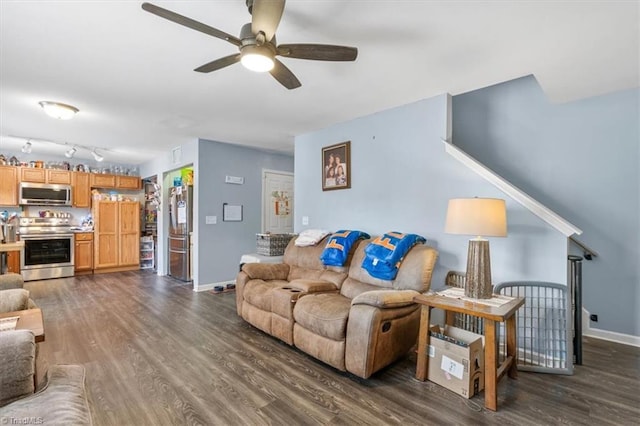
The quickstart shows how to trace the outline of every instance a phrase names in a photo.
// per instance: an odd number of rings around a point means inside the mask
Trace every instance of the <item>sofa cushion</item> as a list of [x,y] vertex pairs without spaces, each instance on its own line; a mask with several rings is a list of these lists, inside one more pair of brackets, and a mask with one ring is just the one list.
[[273,289],[286,286],[289,282],[281,280],[276,280],[266,281],[259,279],[249,281],[244,288],[243,296],[245,301],[256,307],[268,312],[272,311],[272,294]]
[[299,299],[294,309],[294,318],[297,324],[314,333],[337,341],[344,340],[346,336],[346,326],[351,304],[351,300],[337,293],[321,293],[307,295]]

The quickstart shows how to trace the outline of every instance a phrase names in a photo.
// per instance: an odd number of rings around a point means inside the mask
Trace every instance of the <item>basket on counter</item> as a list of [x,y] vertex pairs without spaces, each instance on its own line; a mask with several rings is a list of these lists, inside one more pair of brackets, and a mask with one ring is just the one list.
[[264,234],[256,234],[257,242],[257,253],[261,255],[270,256],[278,256],[283,255],[286,248],[290,240],[296,236],[296,234],[276,234],[266,233]]

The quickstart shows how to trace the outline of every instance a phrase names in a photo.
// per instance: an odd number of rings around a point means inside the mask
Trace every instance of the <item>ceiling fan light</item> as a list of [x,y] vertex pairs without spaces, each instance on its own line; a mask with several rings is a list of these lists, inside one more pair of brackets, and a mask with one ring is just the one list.
[[77,150],[75,147],[72,147],[72,148],[66,151],[65,153],[65,157],[68,158],[73,158]]
[[56,102],[46,101],[42,101],[38,103],[43,109],[45,113],[51,117],[59,119],[66,120],[73,118],[77,112],[79,112],[78,108],[74,107],[74,106]]
[[274,68],[274,61],[272,52],[268,48],[264,48],[257,46],[245,46],[242,50],[241,62],[246,68],[255,72],[267,72]]
[[95,160],[95,161],[100,162],[104,160],[104,157],[102,156],[94,149],[95,150],[91,151],[92,154]]

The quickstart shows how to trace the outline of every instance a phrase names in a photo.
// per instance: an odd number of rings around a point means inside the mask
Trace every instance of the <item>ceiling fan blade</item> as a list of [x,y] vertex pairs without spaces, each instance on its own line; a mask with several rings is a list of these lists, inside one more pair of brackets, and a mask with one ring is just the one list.
[[275,33],[281,19],[284,10],[285,0],[253,0],[252,15],[252,32],[257,35],[261,30],[265,35],[266,41],[271,41]]
[[193,71],[204,73],[207,73],[218,70],[236,63],[241,60],[241,54],[239,53],[237,54],[231,55],[212,61],[197,68]]
[[330,61],[354,61],[357,57],[358,52],[357,48],[353,47],[331,45],[313,44],[285,44],[277,46],[278,54],[284,57],[313,60]]
[[270,73],[274,78],[289,90],[297,88],[301,86],[300,81],[296,77],[282,62],[275,58],[274,62],[274,66]]
[[241,41],[236,37],[227,33],[192,19],[168,10],[146,2],[142,4],[142,9],[163,18],[214,37],[216,37],[229,42],[237,46],[241,46]]

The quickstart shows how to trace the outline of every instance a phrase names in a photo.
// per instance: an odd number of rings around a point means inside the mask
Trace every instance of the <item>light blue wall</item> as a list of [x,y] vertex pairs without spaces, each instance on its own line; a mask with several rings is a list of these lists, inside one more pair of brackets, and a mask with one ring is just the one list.
[[[465,270],[468,236],[446,235],[443,230],[448,199],[473,196],[505,198],[504,194],[446,154],[441,138],[447,138],[448,96],[443,95],[433,98],[388,110],[296,137],[295,146],[295,187],[296,191],[295,228],[297,232],[305,228],[301,222],[303,216],[309,216],[309,227],[336,230],[343,228],[360,229],[376,235],[391,230],[421,234],[439,250],[440,256],[432,282],[434,288],[442,287],[447,270]],[[566,283],[566,238],[513,201],[507,200],[509,238],[491,238],[492,271],[495,282],[536,278]],[[321,188],[321,147],[351,140],[351,189],[329,191],[323,192]]]
[[549,104],[535,79],[531,76],[453,97],[453,142],[583,230],[583,235],[576,237],[601,254],[594,261],[583,261],[584,286],[584,308],[600,317],[598,323],[591,323],[592,327],[636,336],[640,335],[640,251],[639,243],[640,227],[640,89],[635,89],[564,104]]
[[[196,186],[198,205],[198,255],[199,286],[233,280],[237,274],[241,254],[256,252],[256,233],[261,232],[262,210],[262,170],[266,169],[293,172],[294,161],[291,156],[271,153],[251,148],[205,140],[200,140],[198,148],[199,167]],[[222,222],[223,203],[243,206],[243,222]],[[228,184],[224,183],[226,175],[244,177],[243,185]],[[217,225],[205,225],[206,215],[217,216]]]

